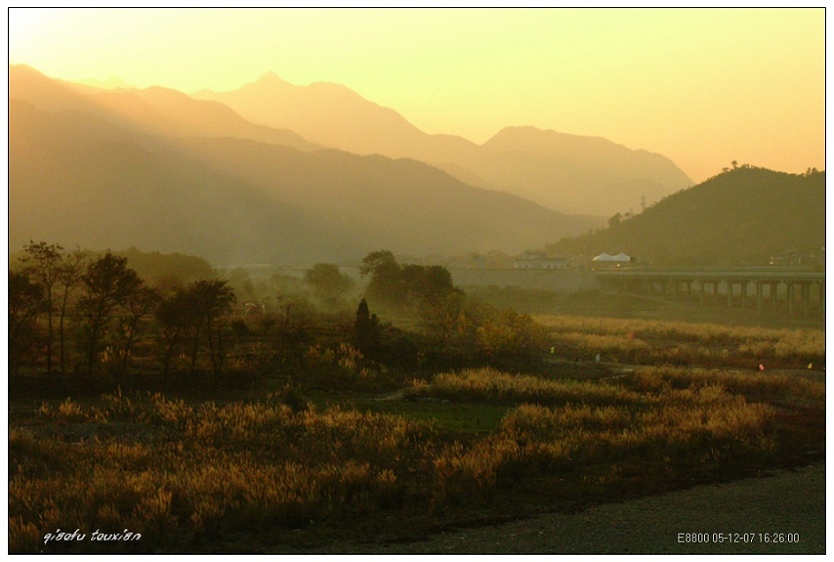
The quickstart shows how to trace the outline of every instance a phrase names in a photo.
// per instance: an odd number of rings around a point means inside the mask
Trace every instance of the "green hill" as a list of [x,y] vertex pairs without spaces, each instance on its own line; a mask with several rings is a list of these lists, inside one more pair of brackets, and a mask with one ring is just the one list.
[[745,165],[724,172],[698,185],[669,196],[634,217],[612,217],[607,228],[563,239],[547,248],[553,254],[589,257],[605,252],[612,254],[623,252],[646,264],[662,266],[716,266],[767,265],[772,257],[789,254],[802,257],[804,265],[822,265],[823,249],[825,242],[825,173],[814,171],[801,175],[784,173]]

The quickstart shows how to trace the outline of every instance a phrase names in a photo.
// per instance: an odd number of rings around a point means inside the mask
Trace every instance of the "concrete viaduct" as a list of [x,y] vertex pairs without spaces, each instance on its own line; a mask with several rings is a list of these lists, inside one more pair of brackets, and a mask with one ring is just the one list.
[[595,272],[599,281],[611,289],[626,293],[658,296],[675,300],[696,300],[701,304],[724,304],[728,307],[741,307],[754,306],[760,315],[765,309],[785,311],[790,317],[797,315],[825,317],[825,273],[770,270],[705,270],[682,271],[616,270]]

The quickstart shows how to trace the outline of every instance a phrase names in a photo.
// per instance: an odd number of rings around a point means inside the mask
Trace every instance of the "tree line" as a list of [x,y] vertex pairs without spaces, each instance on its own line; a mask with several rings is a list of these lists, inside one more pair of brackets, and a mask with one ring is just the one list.
[[130,371],[139,337],[151,332],[157,346],[163,377],[168,375],[174,356],[179,354],[187,355],[192,372],[197,368],[199,359],[206,358],[214,375],[218,376],[223,369],[225,320],[236,300],[235,291],[223,280],[200,280],[189,283],[149,286],[128,263],[128,258],[108,251],[101,256],[79,249],[68,251],[56,244],[30,242],[24,249],[20,260],[23,268],[9,271],[9,365],[11,374],[18,374],[24,367],[33,370],[43,369],[48,375],[77,375],[86,386],[99,371],[121,376]]
[[217,278],[184,281],[160,274],[152,285],[129,265],[128,257],[108,252],[97,254],[79,249],[69,251],[56,244],[29,242],[19,257],[19,265],[9,271],[9,367],[11,375],[73,376],[86,388],[96,381],[122,385],[128,375],[150,374],[165,388],[187,377],[194,385],[204,380],[216,388],[224,377],[276,375],[291,372],[297,377],[314,379],[313,366],[304,363],[310,348],[349,345],[360,361],[385,369],[413,370],[488,363],[499,366],[532,357],[544,347],[542,331],[529,317],[468,301],[464,292],[453,284],[450,273],[443,266],[401,265],[387,249],[369,253],[362,262],[359,273],[367,281],[361,294],[355,293],[356,282],[332,264],[317,264],[308,269],[299,283],[307,287],[304,295],[278,291],[277,300],[268,307],[240,301],[231,282]]

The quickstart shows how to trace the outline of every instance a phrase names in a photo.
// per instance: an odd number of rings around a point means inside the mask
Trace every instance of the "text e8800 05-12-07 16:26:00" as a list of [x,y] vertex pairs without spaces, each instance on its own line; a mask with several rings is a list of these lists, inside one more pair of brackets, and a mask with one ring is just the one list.
[[718,544],[749,544],[756,543],[767,544],[771,543],[776,544],[793,544],[801,542],[799,533],[774,532],[718,532],[714,533],[696,532],[682,532],[677,534],[677,542],[681,544],[705,544],[709,543]]

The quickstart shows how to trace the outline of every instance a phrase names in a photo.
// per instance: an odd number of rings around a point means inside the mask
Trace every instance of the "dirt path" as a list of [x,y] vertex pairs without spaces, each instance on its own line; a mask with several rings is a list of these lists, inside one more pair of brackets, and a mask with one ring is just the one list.
[[821,462],[796,470],[776,471],[740,481],[715,485],[706,485],[658,496],[593,507],[576,514],[548,514],[495,526],[448,531],[435,535],[424,541],[381,545],[354,545],[341,551],[387,554],[410,553],[491,553],[495,554],[528,553],[621,554],[750,553],[762,554],[825,553],[825,463]]

